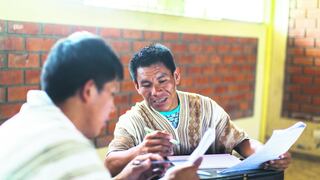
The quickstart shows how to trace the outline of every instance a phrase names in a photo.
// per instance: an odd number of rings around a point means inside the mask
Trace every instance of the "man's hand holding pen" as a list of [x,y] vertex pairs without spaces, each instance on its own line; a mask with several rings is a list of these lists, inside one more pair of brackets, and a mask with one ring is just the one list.
[[147,130],[146,128],[146,135],[144,138],[143,142],[139,145],[140,153],[140,154],[151,153],[156,153],[162,156],[162,157],[166,157],[172,155],[173,155],[173,150],[174,144],[171,142],[169,142],[173,140],[172,135],[165,131],[158,131],[149,129]]

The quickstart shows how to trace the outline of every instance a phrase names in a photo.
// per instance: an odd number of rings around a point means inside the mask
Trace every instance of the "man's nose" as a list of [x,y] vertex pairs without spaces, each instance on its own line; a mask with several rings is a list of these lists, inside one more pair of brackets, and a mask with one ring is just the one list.
[[158,94],[161,90],[161,89],[158,85],[154,85],[152,88],[152,92],[151,90],[152,95],[157,95],[157,92]]

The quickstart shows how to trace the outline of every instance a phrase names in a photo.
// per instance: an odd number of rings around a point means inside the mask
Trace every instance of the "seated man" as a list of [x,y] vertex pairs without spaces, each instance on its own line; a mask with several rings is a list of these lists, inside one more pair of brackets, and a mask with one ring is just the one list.
[[[108,45],[106,45],[103,39],[89,33],[75,33],[67,38],[57,42],[51,50],[46,61],[41,74],[41,86],[43,90],[37,90],[29,91],[27,95],[27,101],[22,107],[19,113],[4,123],[0,128],[0,160],[1,164],[0,173],[0,179],[71,179],[75,178],[92,179],[111,179],[110,175],[99,158],[93,146],[88,138],[92,138],[98,135],[110,113],[114,110],[113,95],[117,91],[118,83],[123,77],[123,67],[118,58]],[[151,160],[164,160],[161,156],[154,154],[144,154],[133,158],[115,179],[145,179],[157,175],[151,167]],[[171,172],[167,177],[194,176],[201,161],[200,158],[194,165],[186,166]]]
[[[240,129],[231,121],[229,116],[216,102],[209,98],[198,94],[179,91],[175,89],[181,80],[179,68],[176,68],[172,53],[168,48],[160,44],[156,44],[144,48],[140,51],[136,53],[129,63],[130,75],[139,94],[143,97],[144,101],[138,103],[123,115],[120,118],[115,128],[114,137],[109,146],[109,150],[106,157],[105,164],[113,175],[119,173],[126,164],[139,154],[152,152],[157,153],[164,157],[171,155],[187,155],[191,154],[198,144],[207,129],[212,128],[215,132],[216,137],[214,142],[209,149],[207,153],[230,153],[235,150],[244,157],[249,156],[261,147],[261,143],[248,137],[246,133]],[[280,159],[267,163],[266,165],[280,170],[287,168],[291,158],[289,153],[285,153]],[[170,142],[172,138],[181,142],[179,145],[175,145]],[[145,126],[150,129],[157,130],[152,133],[147,133]]]

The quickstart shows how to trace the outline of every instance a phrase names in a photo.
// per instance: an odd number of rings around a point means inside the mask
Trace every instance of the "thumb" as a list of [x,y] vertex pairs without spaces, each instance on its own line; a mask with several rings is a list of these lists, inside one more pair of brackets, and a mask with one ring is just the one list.
[[200,166],[203,159],[204,158],[200,157],[192,164],[196,167],[199,168],[199,166]]

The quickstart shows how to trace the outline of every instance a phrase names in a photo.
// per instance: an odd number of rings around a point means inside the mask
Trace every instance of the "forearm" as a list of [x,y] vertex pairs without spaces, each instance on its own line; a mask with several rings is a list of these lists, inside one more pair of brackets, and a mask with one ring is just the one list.
[[130,161],[138,155],[139,155],[139,152],[138,147],[134,147],[127,150],[122,151],[118,151],[112,152],[108,154],[105,160],[105,165],[108,169],[112,176],[115,176],[119,174]]
[[249,156],[254,153],[263,146],[259,141],[252,139],[248,139],[244,140],[239,144],[235,147],[235,149],[239,154],[245,158]]

